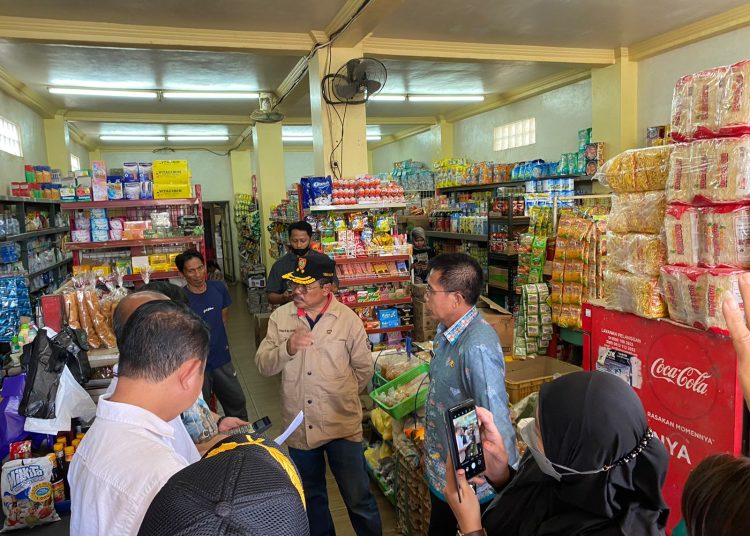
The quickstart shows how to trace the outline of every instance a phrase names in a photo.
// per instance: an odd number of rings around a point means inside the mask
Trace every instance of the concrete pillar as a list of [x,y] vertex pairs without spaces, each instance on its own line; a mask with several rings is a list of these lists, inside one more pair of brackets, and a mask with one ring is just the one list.
[[637,147],[639,137],[637,130],[637,100],[638,66],[637,62],[630,61],[626,49],[619,49],[615,65],[592,70],[592,135],[594,141],[606,143],[606,154],[608,158],[628,149]]
[[[253,129],[253,150],[254,167],[257,178],[259,206],[261,214],[261,223],[263,240],[262,244],[263,260],[269,273],[273,260],[268,253],[270,243],[270,236],[267,229],[269,222],[269,212],[272,205],[278,204],[285,195],[285,184],[284,161],[281,123],[267,124],[257,123]],[[233,182],[234,180],[234,165],[233,167]]]
[[45,138],[47,153],[47,164],[54,169],[59,169],[64,176],[71,168],[70,159],[70,137],[67,123],[62,115],[57,115],[49,119],[44,119]]
[[[433,157],[433,161],[456,157],[454,150],[454,124],[441,118],[437,124],[431,128],[434,140]],[[426,163],[429,165],[432,163]]]
[[[322,49],[309,61],[309,77],[315,175],[337,175],[347,179],[368,173],[368,154],[366,136],[366,113],[364,104],[354,105],[330,105],[322,98],[321,81],[327,73],[329,51]],[[348,60],[364,56],[361,47],[349,48],[341,48],[333,47],[330,52],[330,73],[334,75]],[[343,142],[338,145],[342,132],[342,120],[344,136]],[[333,161],[337,167],[334,174]]]
[[[89,152],[89,161],[99,161],[103,160],[101,148],[98,148],[94,150]],[[107,165],[110,166],[110,164],[108,161]]]

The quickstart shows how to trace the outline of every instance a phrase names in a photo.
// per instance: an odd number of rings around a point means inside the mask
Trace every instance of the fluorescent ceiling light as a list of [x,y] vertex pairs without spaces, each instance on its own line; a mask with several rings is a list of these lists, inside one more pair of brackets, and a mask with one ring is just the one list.
[[312,142],[313,140],[313,136],[295,135],[285,135],[287,136],[282,136],[282,141],[296,141],[301,142],[305,141]]
[[182,99],[255,99],[259,98],[259,94],[255,92],[211,92],[189,91],[165,91],[163,94],[163,98]]
[[417,95],[415,96],[409,95],[408,100],[412,102],[478,102],[483,101],[485,97],[482,95]]
[[154,99],[158,97],[157,91],[125,90],[99,89],[89,88],[73,88],[51,87],[47,89],[51,94],[72,95],[98,96],[107,97],[120,97],[131,98]]
[[127,135],[103,135],[99,137],[101,141],[164,141],[166,137],[162,136],[149,136]]
[[381,136],[379,135],[367,135],[366,137],[367,141],[379,141],[381,140]]
[[401,102],[406,101],[406,95],[382,95],[378,94],[380,95],[375,95],[369,98],[369,100],[376,101],[386,101]]
[[196,135],[190,135],[186,136],[168,136],[168,141],[228,141],[230,136],[218,136],[208,135],[204,136]]

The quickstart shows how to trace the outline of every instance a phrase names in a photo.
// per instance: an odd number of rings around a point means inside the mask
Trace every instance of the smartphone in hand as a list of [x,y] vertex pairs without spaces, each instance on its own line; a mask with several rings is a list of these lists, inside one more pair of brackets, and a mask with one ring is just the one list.
[[485,471],[485,463],[480,435],[480,427],[477,415],[475,401],[471,398],[454,407],[446,410],[445,415],[446,428],[448,436],[448,441],[455,470],[464,469],[467,480]]

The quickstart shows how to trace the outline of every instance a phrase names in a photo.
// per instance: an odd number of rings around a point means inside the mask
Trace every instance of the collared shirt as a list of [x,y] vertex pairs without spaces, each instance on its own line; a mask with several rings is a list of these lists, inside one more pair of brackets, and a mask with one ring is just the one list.
[[[446,469],[445,464],[449,450],[444,416],[446,411],[472,397],[478,405],[493,412],[494,422],[503,438],[510,462],[514,467],[518,459],[515,434],[510,418],[507,393],[505,387],[505,369],[503,352],[495,331],[479,314],[476,308],[472,308],[448,329],[440,323],[434,343],[434,355],[430,367],[430,385],[426,404],[425,455],[426,472],[431,491],[442,499],[446,481]],[[476,489],[481,502],[485,502],[491,499],[493,491],[488,484]]]
[[187,459],[176,452],[174,446],[174,431],[171,425],[149,411],[133,405],[108,401],[111,395],[102,395],[99,399],[95,421],[73,457],[69,474],[72,510],[71,521],[71,533],[79,536],[100,535],[137,535],[144,516],[153,498],[170,477],[189,464]]
[[[335,439],[362,440],[362,413],[359,395],[371,379],[374,371],[366,334],[361,319],[349,308],[332,298],[329,306],[318,322],[311,328],[306,316],[301,318],[293,302],[283,305],[271,314],[266,337],[257,350],[255,361],[262,376],[271,376],[281,373],[281,413],[284,427],[288,426],[300,410],[304,412],[304,423],[287,440],[289,447],[306,450],[316,448]],[[299,328],[311,333],[315,343],[291,356],[287,350],[287,340]]]

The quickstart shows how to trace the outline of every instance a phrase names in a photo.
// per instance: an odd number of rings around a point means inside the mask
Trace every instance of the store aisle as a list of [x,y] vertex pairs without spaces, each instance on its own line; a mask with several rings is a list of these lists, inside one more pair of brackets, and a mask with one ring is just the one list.
[[[274,424],[273,432],[280,431],[279,426],[281,421],[279,393],[280,387],[280,377],[266,378],[259,374],[254,363],[255,347],[255,337],[251,315],[247,312],[244,289],[240,284],[230,288],[233,304],[230,309],[228,332],[232,358],[246,394],[251,421],[263,416],[268,415]],[[338,536],[354,535],[344,504],[332,475],[328,470],[328,479],[329,501]],[[372,485],[381,514],[384,535],[393,535],[398,534],[394,509],[376,486]]]

